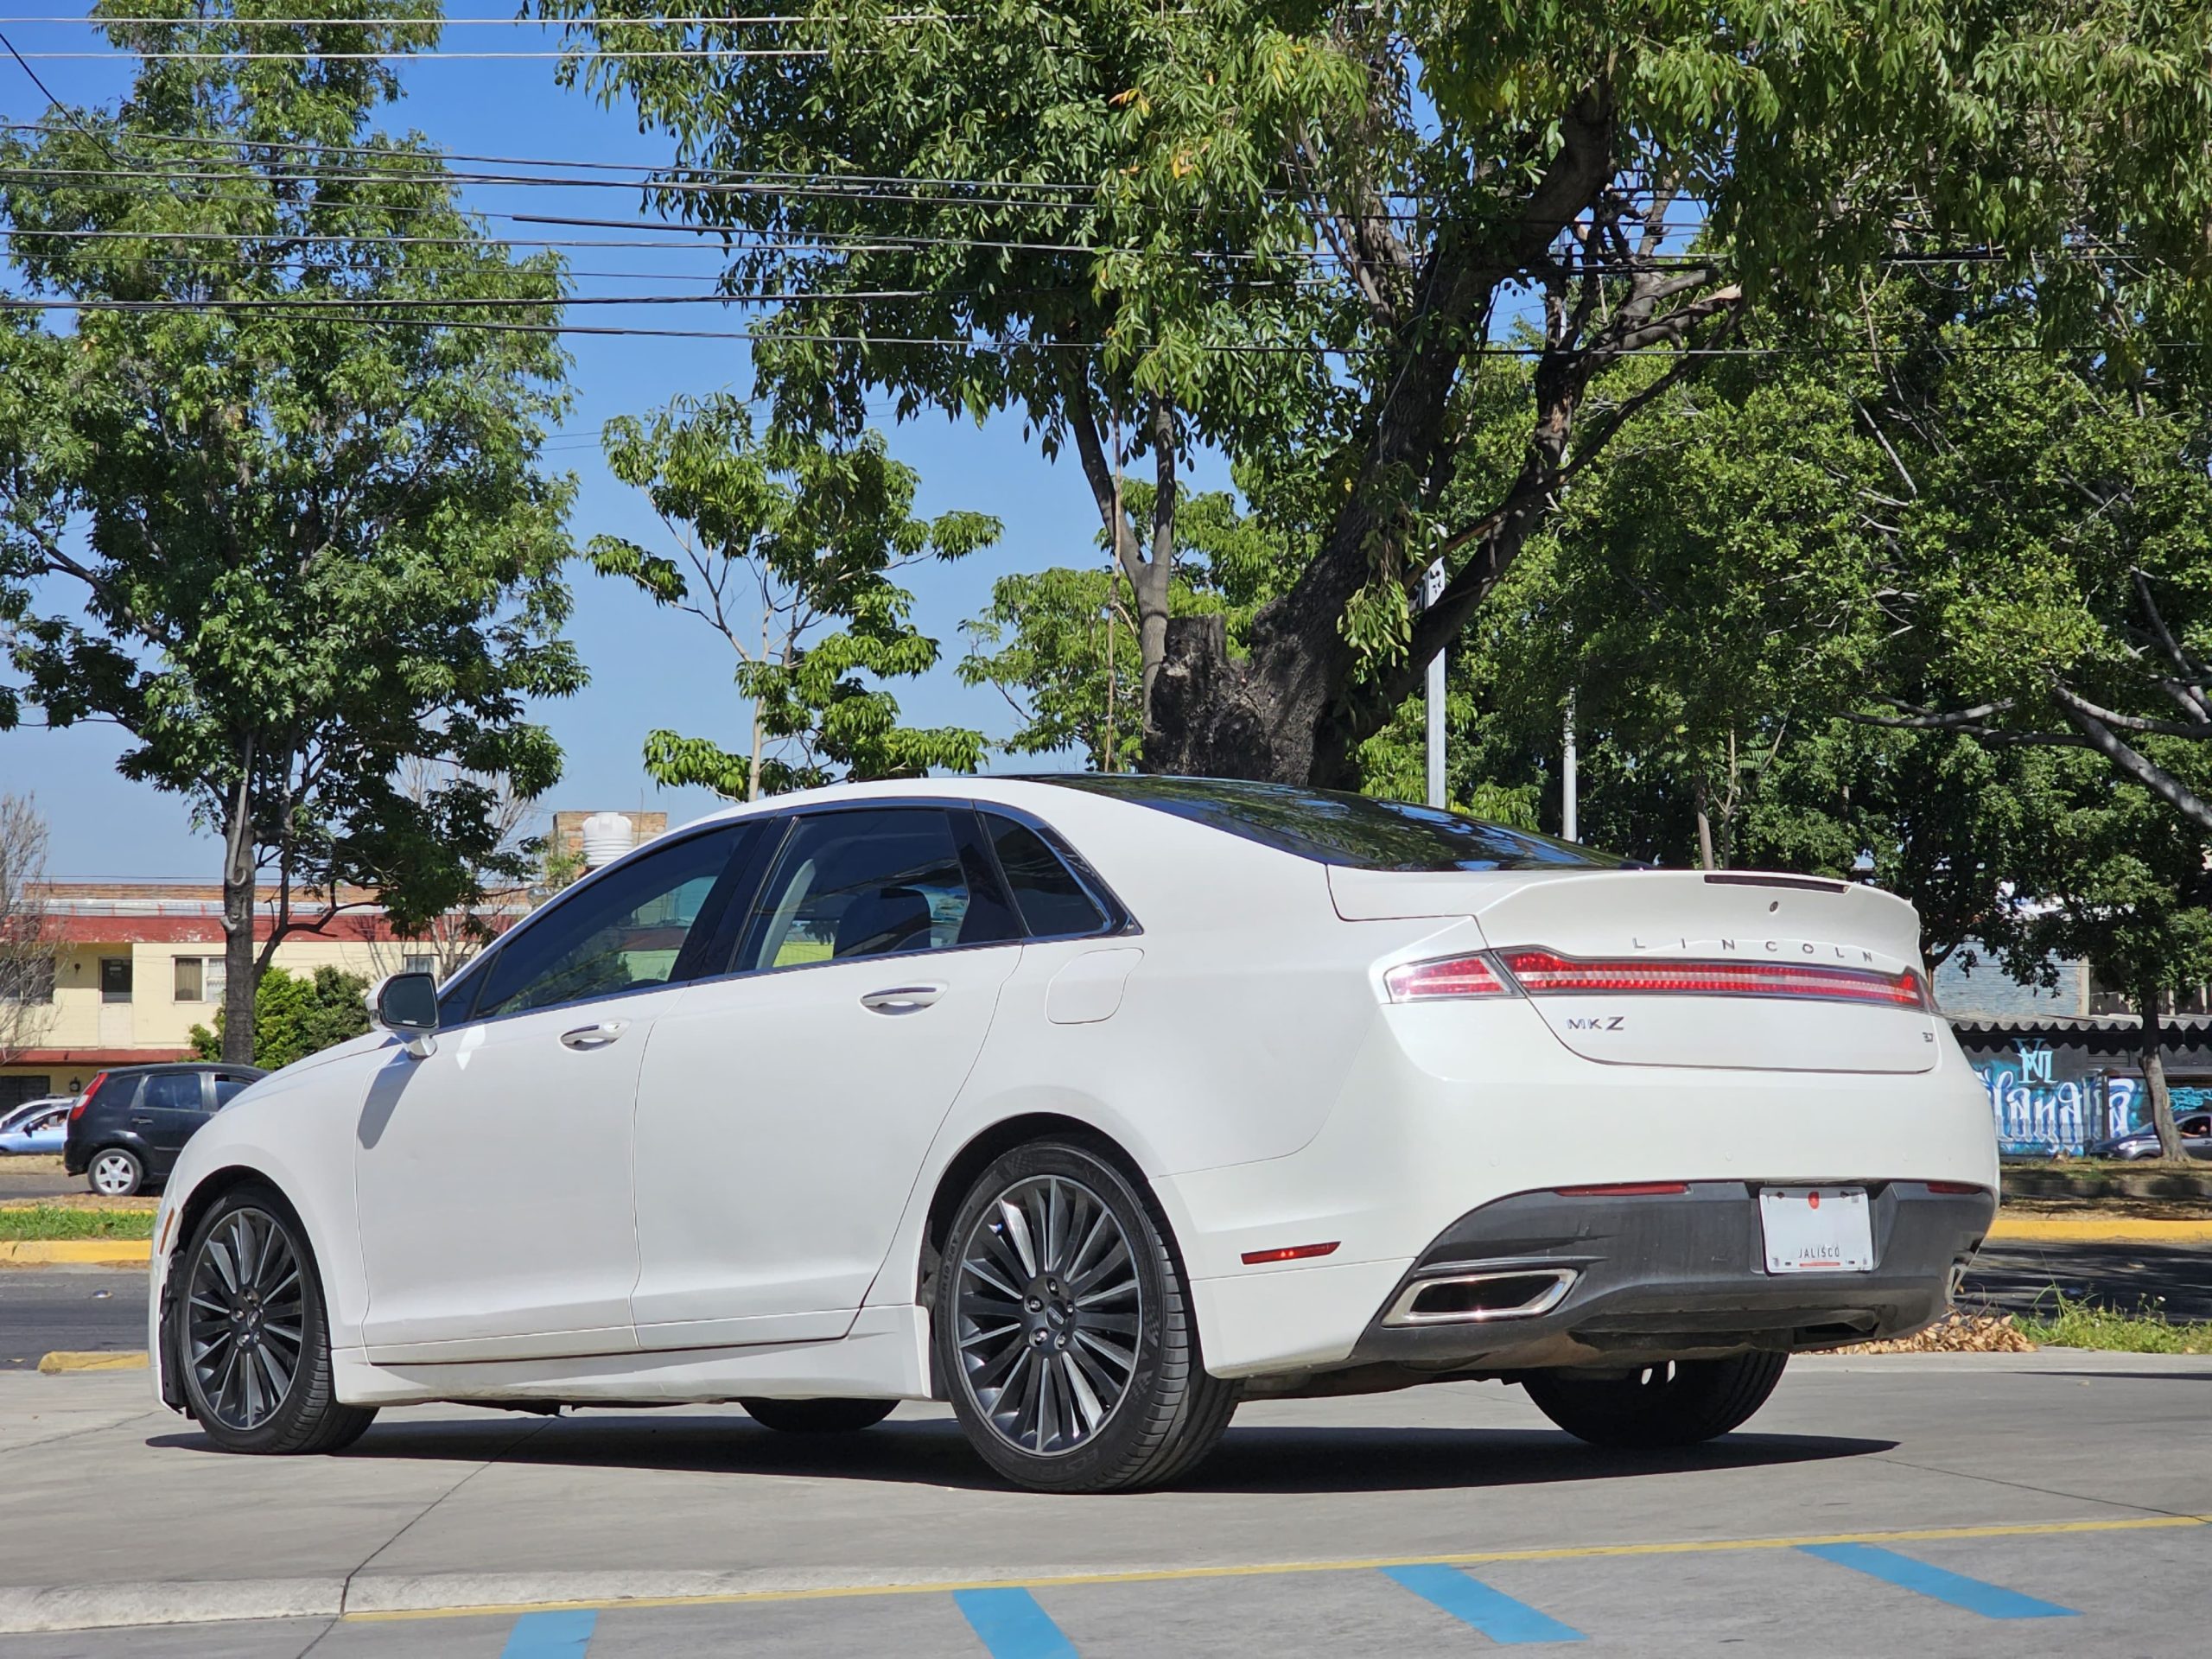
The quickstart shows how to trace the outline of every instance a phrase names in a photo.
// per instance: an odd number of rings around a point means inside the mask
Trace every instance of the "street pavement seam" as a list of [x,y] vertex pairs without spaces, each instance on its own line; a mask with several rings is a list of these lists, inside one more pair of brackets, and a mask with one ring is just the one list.
[[556,1419],[549,1417],[524,1425],[521,1431],[416,1512],[344,1576],[340,1591],[338,1607],[341,1616],[352,1597],[355,1580],[419,1523],[486,1471],[505,1461],[512,1452],[545,1430]]
[[2186,1520],[2202,1518],[2191,1514],[2128,1501],[2101,1498],[2089,1495],[2012,1480],[1995,1476],[1916,1462],[1888,1452],[1874,1455],[1874,1461],[1949,1478],[1963,1478],[2024,1492],[2134,1511],[2141,1515]]

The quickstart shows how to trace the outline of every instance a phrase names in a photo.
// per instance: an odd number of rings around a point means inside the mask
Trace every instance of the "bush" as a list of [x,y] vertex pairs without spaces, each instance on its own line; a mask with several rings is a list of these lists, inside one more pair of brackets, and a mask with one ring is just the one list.
[[[257,986],[255,1001],[256,1065],[272,1071],[370,1030],[366,979],[324,965],[305,979],[275,966],[263,973]],[[195,1024],[189,1037],[200,1058],[219,1059],[224,1014],[218,1013],[213,1030]]]

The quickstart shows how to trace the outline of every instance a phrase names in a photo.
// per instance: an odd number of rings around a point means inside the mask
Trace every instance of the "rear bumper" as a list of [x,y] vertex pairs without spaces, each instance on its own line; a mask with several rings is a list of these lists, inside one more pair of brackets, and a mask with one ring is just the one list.
[[[1682,1194],[1567,1196],[1528,1192],[1486,1204],[1455,1221],[1423,1252],[1375,1313],[1344,1363],[1460,1372],[1630,1363],[1758,1351],[1796,1352],[1905,1334],[1943,1313],[1955,1271],[1969,1262],[1995,1214],[1994,1194],[1937,1192],[1923,1181],[1868,1182],[1875,1262],[1871,1272],[1768,1274],[1756,1185],[1740,1181],[1693,1182]],[[1424,1281],[1525,1271],[1530,1290],[1563,1282],[1564,1293],[1528,1298],[1542,1311],[1402,1324],[1392,1314],[1414,1302]]]

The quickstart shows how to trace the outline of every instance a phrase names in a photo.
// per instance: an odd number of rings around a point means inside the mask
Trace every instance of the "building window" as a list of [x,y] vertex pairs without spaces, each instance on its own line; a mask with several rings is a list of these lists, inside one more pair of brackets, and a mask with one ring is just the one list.
[[226,963],[225,957],[181,957],[174,959],[174,1000],[179,1002],[222,1002],[226,985]]
[[104,957],[99,962],[99,984],[103,1003],[128,1003],[132,1001],[133,981],[133,960],[129,957]]
[[0,960],[0,1001],[16,1003],[50,1003],[54,1000],[55,963],[51,956],[42,956],[26,960]]
[[435,977],[437,970],[435,956],[426,954],[405,954],[402,957],[401,971],[409,974],[426,974]]

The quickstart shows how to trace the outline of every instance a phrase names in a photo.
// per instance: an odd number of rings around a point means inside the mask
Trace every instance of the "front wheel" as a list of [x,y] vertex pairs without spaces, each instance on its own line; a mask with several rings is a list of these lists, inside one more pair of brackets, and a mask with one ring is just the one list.
[[1224,1433],[1242,1389],[1205,1373],[1180,1266],[1161,1222],[1134,1184],[1110,1161],[1073,1142],[1039,1141],[1010,1151],[982,1173],[956,1213],[934,1286],[932,1328],[938,1365],[966,1437],[993,1469],[1020,1486],[1051,1492],[1097,1492],[1155,1485],[1184,1474],[1211,1450]]
[[179,1265],[182,1282],[175,1303],[175,1347],[188,1407],[205,1433],[222,1450],[247,1453],[315,1453],[337,1451],[358,1440],[374,1419],[375,1409],[341,1405],[335,1397],[324,1300],[311,1250],[295,1214],[272,1190],[245,1185],[221,1195],[196,1228]]
[[95,1154],[88,1164],[87,1177],[91,1190],[105,1197],[126,1197],[137,1193],[144,1183],[143,1165],[136,1154],[123,1147],[106,1147]]
[[808,1434],[853,1433],[871,1427],[890,1414],[899,1402],[892,1400],[825,1398],[822,1399],[741,1399],[738,1403],[754,1421],[765,1427],[779,1432]]
[[1787,1355],[1758,1351],[1719,1360],[1672,1362],[1642,1368],[1622,1377],[1588,1378],[1564,1370],[1532,1373],[1523,1377],[1523,1386],[1535,1404],[1557,1426],[1587,1443],[1612,1449],[1648,1450],[1683,1447],[1716,1438],[1738,1427],[1757,1412],[1777,1387],[1787,1362]]

